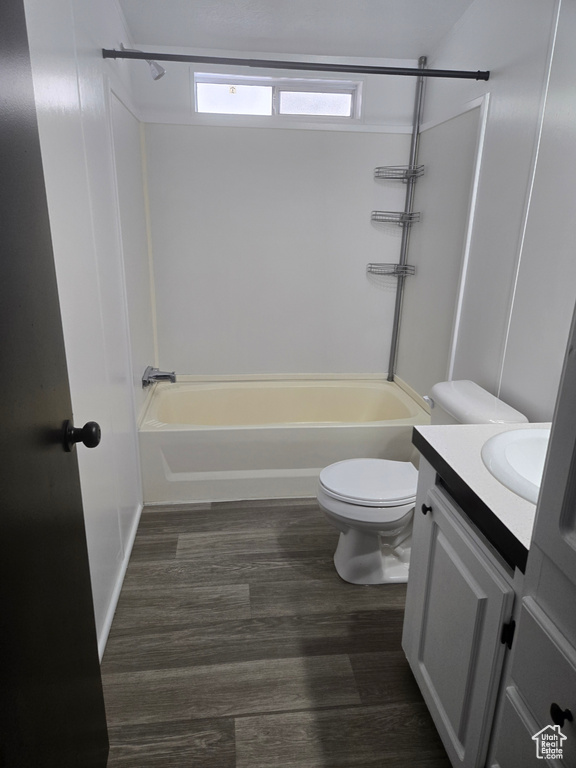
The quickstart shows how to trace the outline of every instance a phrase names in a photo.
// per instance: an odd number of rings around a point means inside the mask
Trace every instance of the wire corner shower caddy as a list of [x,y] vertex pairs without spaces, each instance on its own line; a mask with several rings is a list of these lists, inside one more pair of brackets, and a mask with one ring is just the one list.
[[405,165],[376,167],[374,171],[374,178],[378,179],[402,181],[406,186],[404,211],[372,211],[371,220],[377,223],[397,223],[402,229],[399,262],[395,264],[383,263],[368,263],[366,270],[368,274],[392,276],[397,278],[396,294],[387,379],[394,382],[404,284],[404,280],[409,276],[416,274],[415,266],[407,264],[410,229],[413,224],[420,221],[420,212],[413,211],[415,184],[424,173],[424,166],[418,164],[418,150],[424,91],[424,76],[427,60],[423,55],[418,61],[419,74],[416,84],[409,162]]
[[416,268],[412,265],[403,265],[395,263],[368,263],[366,269],[367,273],[382,276],[404,277],[416,274]]
[[404,211],[400,212],[386,211],[372,211],[371,220],[378,223],[395,223],[401,226],[410,225],[420,220],[420,212]]
[[399,165],[397,166],[381,166],[374,169],[374,179],[395,180],[400,180],[406,182],[410,179],[420,178],[424,173],[424,165],[413,166],[405,165]]

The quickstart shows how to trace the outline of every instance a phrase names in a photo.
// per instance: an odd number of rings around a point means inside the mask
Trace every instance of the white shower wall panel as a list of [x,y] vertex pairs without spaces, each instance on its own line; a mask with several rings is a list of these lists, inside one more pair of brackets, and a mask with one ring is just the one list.
[[[429,59],[428,66],[438,68],[487,68],[492,72],[489,81],[431,79],[427,84],[425,121],[437,122],[461,111],[461,106],[489,92],[490,99],[469,257],[468,270],[456,347],[454,378],[471,379],[498,395],[505,361],[507,331],[513,310],[512,302],[518,266],[522,259],[523,237],[542,114],[542,109],[558,4],[557,0],[476,0]],[[506,394],[510,403],[522,411],[526,402],[525,381],[518,378]],[[532,344],[531,333],[521,331],[512,341],[530,351]],[[532,296],[533,305],[539,307],[540,292],[537,287]],[[547,414],[536,410],[530,417],[545,421]],[[542,364],[537,352],[532,358],[534,370]],[[548,327],[546,315],[538,312],[539,322]]]
[[415,390],[423,395],[429,392],[433,384],[449,377],[453,335],[465,250],[465,244],[480,123],[480,106],[424,131],[420,135],[419,161],[425,165],[425,174],[418,182],[415,194],[415,207],[425,213],[421,225],[413,229],[410,240],[409,263],[416,267],[416,278],[406,280],[397,364],[397,374]]
[[159,125],[146,125],[146,149],[160,366],[183,373],[218,374],[314,372],[366,373],[386,371],[396,283],[394,278],[376,278],[365,273],[367,262],[398,262],[401,231],[397,225],[376,225],[370,221],[371,210],[403,210],[405,187],[401,183],[375,181],[374,166],[405,163],[409,149],[409,136],[404,134]]
[[515,396],[518,407],[532,420],[552,420],[576,295],[576,260],[573,255],[576,236],[576,99],[565,97],[573,88],[573,43],[576,32],[576,6],[572,3],[562,3],[538,159],[511,316],[502,376],[501,397],[511,399]]
[[137,412],[139,412],[145,400],[146,392],[141,385],[142,373],[148,365],[154,364],[156,359],[151,282],[147,233],[144,177],[142,164],[140,130],[140,123],[122,101],[112,92],[110,99],[111,116],[114,148],[114,160],[118,193],[120,224],[131,344],[133,388]]

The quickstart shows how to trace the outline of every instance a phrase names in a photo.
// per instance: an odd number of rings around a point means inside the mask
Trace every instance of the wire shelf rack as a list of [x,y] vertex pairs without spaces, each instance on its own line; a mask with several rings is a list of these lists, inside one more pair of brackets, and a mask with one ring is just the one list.
[[380,211],[372,211],[371,218],[372,221],[380,223],[396,223],[402,226],[411,224],[420,221],[420,212],[402,212]]
[[411,275],[415,275],[416,269],[414,266],[389,263],[368,263],[366,269],[367,273],[378,275],[401,277],[405,277]]
[[410,179],[415,179],[421,177],[424,173],[424,165],[413,166],[403,165],[398,166],[386,166],[376,167],[374,170],[374,178],[378,179],[399,180],[406,182]]

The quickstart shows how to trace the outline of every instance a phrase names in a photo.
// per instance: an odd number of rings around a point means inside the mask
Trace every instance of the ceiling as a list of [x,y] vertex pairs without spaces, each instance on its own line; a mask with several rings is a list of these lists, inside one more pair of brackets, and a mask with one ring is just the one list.
[[135,45],[163,46],[261,53],[276,53],[300,55],[414,59],[421,55],[429,55],[474,0],[119,0]]

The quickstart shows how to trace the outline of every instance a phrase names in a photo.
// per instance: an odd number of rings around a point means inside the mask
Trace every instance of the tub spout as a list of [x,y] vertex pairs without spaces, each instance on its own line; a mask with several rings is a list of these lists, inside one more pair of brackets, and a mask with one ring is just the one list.
[[148,366],[146,369],[142,378],[142,386],[144,388],[158,381],[169,381],[173,383],[176,381],[176,377],[175,372],[165,372],[151,366]]

